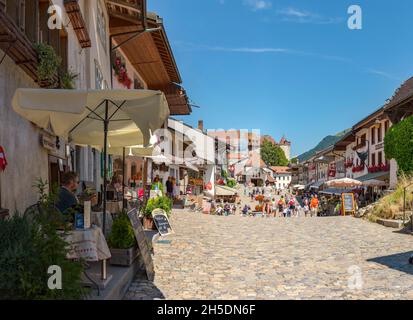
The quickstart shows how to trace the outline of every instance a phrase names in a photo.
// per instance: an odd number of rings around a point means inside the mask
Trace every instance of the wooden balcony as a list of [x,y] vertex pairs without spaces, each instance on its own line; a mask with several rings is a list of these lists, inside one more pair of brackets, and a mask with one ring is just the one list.
[[0,48],[7,55],[29,75],[33,80],[37,81],[37,63],[38,61],[36,52],[33,47],[32,43],[25,34],[20,27],[18,27],[11,17],[0,6]]
[[169,86],[160,89],[165,95],[168,102],[169,107],[171,115],[189,115],[192,110],[189,104],[188,98],[185,90],[180,86],[176,84],[170,84]]
[[64,5],[68,16],[71,22],[79,42],[82,48],[86,48],[91,47],[91,40],[82,14],[77,0],[64,0]]
[[367,140],[360,142],[359,144],[354,147],[353,148],[354,151],[356,151],[363,148],[367,146]]
[[[106,0],[106,4],[109,16],[113,19],[119,20],[114,23],[119,26],[138,25],[142,27],[142,29],[146,29],[146,17],[147,15],[146,0]],[[111,21],[111,23],[115,21]]]

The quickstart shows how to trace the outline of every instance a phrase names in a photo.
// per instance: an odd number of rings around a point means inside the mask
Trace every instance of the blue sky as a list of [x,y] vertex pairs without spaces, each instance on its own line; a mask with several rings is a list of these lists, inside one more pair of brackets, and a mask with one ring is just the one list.
[[[329,0],[148,0],[149,10],[157,12],[162,17],[187,91],[190,97],[201,109],[194,108],[192,116],[181,118],[194,127],[199,119],[203,119],[206,127],[216,129],[260,129],[263,134],[271,134],[277,141],[284,135],[293,142],[293,155],[299,154],[313,147],[325,136],[348,128],[379,107],[390,97],[401,83],[413,75],[413,42],[410,37],[413,26],[413,0],[361,0],[355,1]],[[348,7],[353,4],[359,4],[363,11],[363,30],[351,30],[347,27]]]

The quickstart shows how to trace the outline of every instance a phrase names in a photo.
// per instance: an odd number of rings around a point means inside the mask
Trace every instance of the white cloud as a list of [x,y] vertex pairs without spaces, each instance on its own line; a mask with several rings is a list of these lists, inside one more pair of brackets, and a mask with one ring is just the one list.
[[299,56],[303,56],[314,57],[319,59],[335,61],[346,63],[351,63],[352,61],[350,59],[338,56],[329,55],[316,53],[297,50],[293,49],[278,47],[233,47],[213,46],[183,42],[175,42],[174,44],[186,50],[195,51],[201,50],[202,51],[214,51],[252,54],[267,54],[271,53],[276,54],[286,54]]
[[368,69],[367,72],[371,74],[380,76],[388,79],[393,80],[401,81],[401,79],[390,74],[386,72],[380,70],[374,69]]
[[243,0],[243,4],[246,6],[250,7],[253,11],[266,10],[271,8],[272,6],[272,2],[267,0]]
[[323,16],[319,14],[304,10],[297,9],[292,7],[281,9],[277,11],[277,15],[281,16],[283,21],[288,22],[301,23],[324,24],[329,24],[340,23],[345,19],[338,17],[332,18]]

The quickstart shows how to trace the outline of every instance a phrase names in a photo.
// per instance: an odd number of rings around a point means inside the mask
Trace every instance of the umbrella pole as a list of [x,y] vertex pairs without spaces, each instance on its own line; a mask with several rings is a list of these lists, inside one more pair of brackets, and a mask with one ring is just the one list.
[[[107,197],[107,145],[108,127],[109,123],[108,114],[108,107],[109,103],[108,100],[105,100],[105,108],[104,131],[104,170],[103,193],[103,233],[106,237],[106,217]],[[107,261],[103,259],[102,263],[101,274],[102,280],[106,280],[107,278],[107,269],[106,265]]]

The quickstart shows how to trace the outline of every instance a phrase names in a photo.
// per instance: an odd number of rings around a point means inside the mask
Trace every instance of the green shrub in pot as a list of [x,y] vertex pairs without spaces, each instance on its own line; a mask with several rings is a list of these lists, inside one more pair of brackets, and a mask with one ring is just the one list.
[[119,217],[114,220],[113,223],[112,230],[109,236],[108,241],[110,248],[121,249],[128,249],[134,247],[136,243],[135,235],[131,224],[129,219],[126,213],[122,213]]
[[161,196],[163,197],[158,197],[150,199],[149,199],[144,211],[144,216],[148,218],[149,218],[153,217],[151,215],[153,211],[154,210],[159,208],[160,209],[164,210],[167,214],[169,216],[172,210],[172,206],[173,204],[172,199],[168,198],[169,197]]

